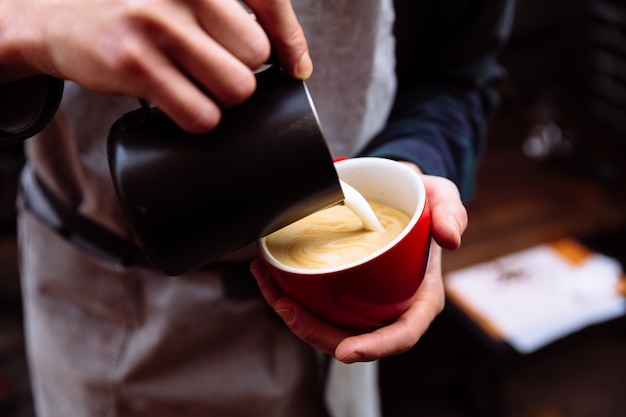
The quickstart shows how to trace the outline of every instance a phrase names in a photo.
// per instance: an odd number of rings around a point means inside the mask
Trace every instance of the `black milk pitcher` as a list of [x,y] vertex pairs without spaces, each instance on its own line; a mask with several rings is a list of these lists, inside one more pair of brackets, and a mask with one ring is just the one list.
[[336,204],[344,198],[328,147],[312,100],[304,82],[291,79],[274,64],[257,72],[257,91],[245,102],[224,111],[219,125],[207,134],[191,134],[182,130],[158,108],[144,106],[122,116],[111,128],[108,140],[108,159],[114,185],[135,240],[146,257],[156,268],[169,275],[178,275],[205,265],[282,227],[326,207]]

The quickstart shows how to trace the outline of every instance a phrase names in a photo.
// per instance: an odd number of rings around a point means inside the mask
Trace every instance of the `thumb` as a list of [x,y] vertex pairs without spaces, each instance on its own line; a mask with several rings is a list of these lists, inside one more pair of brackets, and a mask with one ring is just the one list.
[[305,80],[310,76],[313,70],[313,65],[309,53],[308,46],[303,29],[299,23],[292,6],[290,0],[247,0],[246,2],[253,11],[257,19],[269,35],[275,51],[288,74],[297,79]]
[[425,175],[423,179],[427,189],[429,203],[431,211],[432,229],[433,236],[437,243],[442,247],[449,250],[455,250],[459,248],[461,244],[461,237],[467,226],[468,222],[468,216],[467,211],[460,198],[459,192],[456,186],[450,181],[445,178]]

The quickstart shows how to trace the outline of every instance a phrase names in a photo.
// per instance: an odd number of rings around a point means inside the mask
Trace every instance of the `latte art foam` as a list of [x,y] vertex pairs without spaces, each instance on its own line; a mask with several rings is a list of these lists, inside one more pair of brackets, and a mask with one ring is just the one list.
[[271,254],[282,264],[296,268],[315,269],[334,267],[353,262],[369,255],[386,245],[399,235],[409,222],[410,218],[406,213],[387,205],[369,201],[384,230],[383,232],[370,231],[364,227],[362,221],[347,206],[339,205],[322,210],[281,229],[268,236],[266,240],[267,247]]

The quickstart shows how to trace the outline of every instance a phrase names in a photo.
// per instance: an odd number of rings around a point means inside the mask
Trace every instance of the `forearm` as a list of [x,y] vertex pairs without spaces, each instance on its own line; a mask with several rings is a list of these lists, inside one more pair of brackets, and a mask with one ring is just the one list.
[[368,155],[381,156],[414,162],[426,173],[445,177],[454,181],[466,201],[472,194],[475,167],[484,146],[487,123],[497,104],[496,82],[504,74],[496,60],[509,34],[514,1],[510,0],[485,0],[479,3],[468,0],[457,0],[443,3],[431,0],[423,9],[409,1],[396,0],[398,19],[396,28],[397,48],[398,92],[394,106],[386,127],[362,152]]
[[0,86],[42,73],[42,71],[36,68],[29,58],[38,54],[39,46],[35,32],[41,28],[33,23],[32,16],[38,16],[37,10],[22,0],[3,0],[0,4]]
[[386,128],[369,144],[363,154],[413,162],[426,174],[441,176],[450,179],[456,184],[465,200],[471,195],[473,187],[474,170],[484,145],[486,125],[489,111],[482,96],[477,90],[446,85],[437,85],[403,91],[398,97]]

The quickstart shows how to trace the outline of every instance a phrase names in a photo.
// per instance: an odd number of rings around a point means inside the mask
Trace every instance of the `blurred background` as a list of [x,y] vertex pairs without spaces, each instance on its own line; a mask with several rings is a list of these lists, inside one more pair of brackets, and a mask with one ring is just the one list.
[[[491,124],[487,149],[479,169],[475,198],[468,204],[470,223],[460,251],[444,254],[445,274],[563,237],[576,239],[594,251],[612,256],[623,266],[626,262],[626,41],[626,0],[518,0],[512,38],[501,59],[509,74],[500,86],[503,105]],[[451,299],[422,340],[411,352],[381,361],[380,377],[385,417],[431,416],[436,417],[495,416],[512,417],[623,417],[626,406],[626,320],[623,315],[580,329],[529,353],[520,353],[504,338],[495,337],[456,299]],[[21,147],[0,151],[0,417],[33,417],[23,339],[19,279],[16,260],[14,203],[17,177],[22,163]]]
[[[501,60],[509,75],[500,86],[502,106],[490,128],[488,147],[479,169],[476,193],[468,208],[470,221],[460,251],[443,255],[446,276],[457,270],[558,239],[573,238],[595,251],[611,256],[621,263],[623,287],[626,256],[626,0],[518,0],[512,38]],[[626,322],[623,314],[570,333],[530,353],[520,353],[502,338],[494,338],[481,318],[468,313],[467,305],[459,303],[458,296],[449,298],[443,314],[435,321],[421,342],[408,354],[383,360],[381,368],[384,417],[434,416],[573,417],[616,417],[626,415]],[[626,312],[626,300],[622,297],[622,312]],[[529,311],[542,307],[528,303]]]

